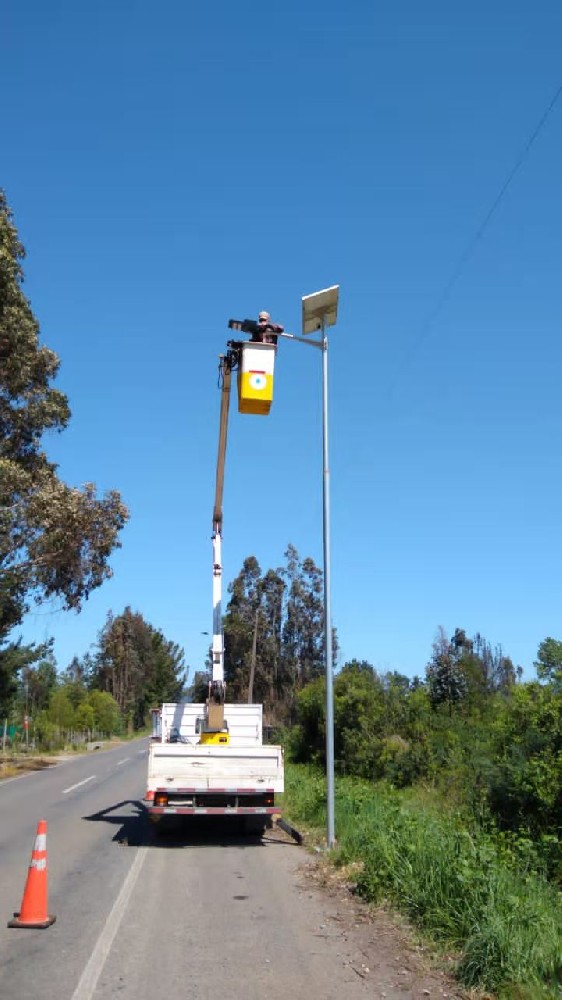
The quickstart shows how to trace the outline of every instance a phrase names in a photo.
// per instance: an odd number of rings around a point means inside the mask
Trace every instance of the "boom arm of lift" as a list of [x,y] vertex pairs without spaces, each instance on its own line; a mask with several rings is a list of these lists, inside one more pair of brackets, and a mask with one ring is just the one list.
[[220,710],[218,706],[224,706],[225,696],[224,667],[224,645],[222,625],[222,533],[224,476],[229,412],[231,392],[232,370],[234,362],[233,352],[229,352],[226,356],[220,356],[220,372],[222,384],[218,451],[217,460],[215,497],[213,513],[213,626],[212,653],[212,676],[209,693],[209,705],[217,706],[214,710],[213,729],[222,729],[224,725],[224,709]]

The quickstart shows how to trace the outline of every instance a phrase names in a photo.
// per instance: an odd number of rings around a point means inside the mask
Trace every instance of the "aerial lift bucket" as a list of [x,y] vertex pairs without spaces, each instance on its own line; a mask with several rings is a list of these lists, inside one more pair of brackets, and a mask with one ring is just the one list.
[[242,343],[241,357],[238,372],[238,409],[240,413],[264,415],[269,413],[273,397],[274,364],[276,349],[275,345],[250,342]]

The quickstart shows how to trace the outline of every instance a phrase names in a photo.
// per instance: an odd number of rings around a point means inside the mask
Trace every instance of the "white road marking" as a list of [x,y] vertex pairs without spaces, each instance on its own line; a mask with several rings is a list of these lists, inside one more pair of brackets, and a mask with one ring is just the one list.
[[87,783],[96,778],[96,775],[93,775],[77,783],[62,791],[62,794],[66,794]]
[[123,759],[116,764],[117,767],[120,766],[127,761],[131,759],[132,758],[128,757]]
[[148,848],[140,847],[126,877],[118,897],[115,902],[71,999],[72,1000],[91,1000],[94,994],[98,980],[102,972],[124,915],[130,898],[144,862]]
[[[79,762],[83,758],[79,757],[73,757],[75,758],[57,759],[56,762],[41,771],[28,772],[24,774],[4,779],[0,779],[0,789],[5,785],[15,781],[21,780],[25,778],[30,778],[41,774],[45,771],[51,771],[63,765],[75,763]],[[99,753],[107,753],[114,752],[114,748],[112,747],[107,750],[102,750],[95,756],[99,756]],[[140,755],[146,754],[148,750],[144,749],[136,752]],[[71,789],[66,790],[70,791]]]

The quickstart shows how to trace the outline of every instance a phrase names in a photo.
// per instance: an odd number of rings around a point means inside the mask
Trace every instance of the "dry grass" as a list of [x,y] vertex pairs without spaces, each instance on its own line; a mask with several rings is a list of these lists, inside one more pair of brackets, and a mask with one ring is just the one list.
[[53,761],[42,757],[29,757],[26,755],[18,755],[10,754],[0,755],[0,781],[12,777],[31,772],[39,771],[45,768],[52,766]]

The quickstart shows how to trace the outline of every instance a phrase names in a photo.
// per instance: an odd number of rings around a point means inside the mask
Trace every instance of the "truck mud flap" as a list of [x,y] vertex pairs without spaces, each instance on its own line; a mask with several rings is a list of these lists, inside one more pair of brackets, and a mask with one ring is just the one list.
[[278,817],[276,821],[276,825],[278,826],[285,832],[295,840],[297,844],[302,845],[304,839],[302,834],[286,821],[282,817]]

